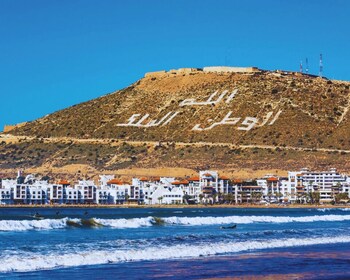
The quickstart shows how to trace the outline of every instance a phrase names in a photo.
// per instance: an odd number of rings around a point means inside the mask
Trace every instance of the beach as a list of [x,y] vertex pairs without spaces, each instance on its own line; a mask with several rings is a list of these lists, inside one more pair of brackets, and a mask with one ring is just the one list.
[[211,206],[203,207],[140,207],[131,208],[112,207],[54,207],[0,208],[0,258],[2,262],[0,269],[0,279],[15,279],[22,276],[27,279],[60,278],[70,279],[83,278],[96,279],[115,278],[139,279],[139,274],[144,279],[237,279],[247,277],[251,279],[340,279],[350,276],[348,269],[348,261],[350,254],[350,238],[348,231],[350,224],[350,208],[338,207],[321,208],[311,207],[292,208],[220,207]]

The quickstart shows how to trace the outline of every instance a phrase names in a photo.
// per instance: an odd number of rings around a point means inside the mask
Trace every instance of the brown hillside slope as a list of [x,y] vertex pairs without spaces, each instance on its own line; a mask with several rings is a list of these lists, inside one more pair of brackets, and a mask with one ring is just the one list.
[[177,167],[187,167],[193,170],[204,168],[217,168],[228,172],[238,168],[255,169],[281,169],[285,170],[305,166],[317,168],[326,168],[332,165],[344,170],[349,168],[348,163],[350,147],[350,120],[348,111],[350,107],[349,83],[318,78],[294,73],[263,71],[252,73],[207,73],[200,70],[189,73],[169,72],[164,74],[148,75],[129,87],[111,94],[57,112],[13,130],[11,134],[22,137],[20,143],[13,140],[2,143],[0,167],[5,168],[49,166],[54,167],[70,164],[87,164],[99,170],[106,169]]

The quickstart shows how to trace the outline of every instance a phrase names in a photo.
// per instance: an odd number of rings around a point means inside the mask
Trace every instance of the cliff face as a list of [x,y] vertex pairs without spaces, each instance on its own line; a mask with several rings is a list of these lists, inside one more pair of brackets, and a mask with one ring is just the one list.
[[[350,120],[348,112],[350,105],[349,83],[324,79],[295,73],[259,71],[252,67],[252,71],[241,73],[237,71],[230,72],[190,70],[162,72],[147,75],[142,79],[127,88],[85,103],[80,104],[52,114],[10,131],[13,135],[27,137],[22,143],[13,144],[25,154],[31,149],[22,145],[33,145],[36,140],[29,137],[43,138],[41,147],[52,145],[53,153],[42,152],[38,165],[49,162],[57,165],[72,164],[76,157],[78,162],[101,168],[180,166],[186,165],[192,168],[200,168],[206,165],[223,169],[240,167],[247,168],[280,168],[284,169],[311,165],[322,168],[328,165],[339,165],[347,159],[350,148]],[[2,167],[12,166],[10,157],[2,157]],[[57,144],[66,151],[57,156],[58,151]],[[313,158],[310,164],[305,163],[305,158]],[[26,165],[26,160],[17,165]],[[8,144],[3,144],[4,150]]]

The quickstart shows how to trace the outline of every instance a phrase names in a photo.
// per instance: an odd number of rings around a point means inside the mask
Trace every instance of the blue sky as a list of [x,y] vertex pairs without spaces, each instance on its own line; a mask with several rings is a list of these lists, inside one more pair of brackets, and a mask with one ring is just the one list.
[[185,67],[201,67],[214,65],[255,66],[264,69],[281,69],[298,71],[300,60],[308,57],[310,72],[317,74],[319,55],[322,51],[324,58],[324,75],[331,78],[350,81],[349,63],[350,59],[350,1],[295,0],[291,1],[275,0],[256,1],[225,0],[158,0],[134,0],[128,1],[104,0],[0,0],[0,92],[1,96],[0,131],[4,124],[11,124],[34,119],[64,108],[105,94],[124,87],[141,78],[145,72]]

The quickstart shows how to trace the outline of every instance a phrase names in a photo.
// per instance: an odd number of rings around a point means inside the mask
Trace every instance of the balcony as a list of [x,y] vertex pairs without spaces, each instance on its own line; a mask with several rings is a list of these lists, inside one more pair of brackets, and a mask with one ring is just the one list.
[[212,194],[214,190],[212,187],[204,187],[202,190],[203,193],[206,194]]

